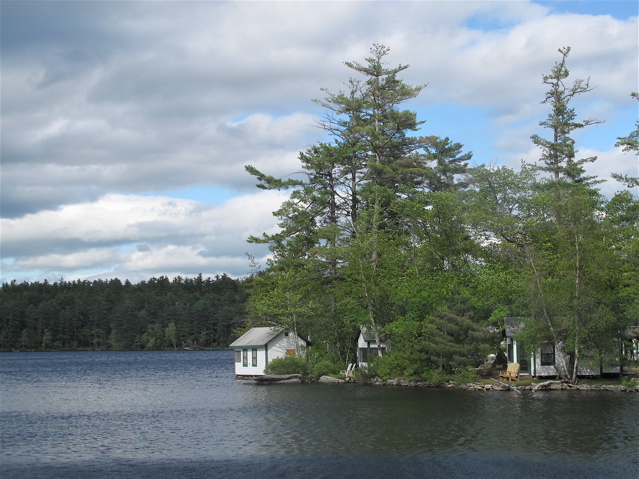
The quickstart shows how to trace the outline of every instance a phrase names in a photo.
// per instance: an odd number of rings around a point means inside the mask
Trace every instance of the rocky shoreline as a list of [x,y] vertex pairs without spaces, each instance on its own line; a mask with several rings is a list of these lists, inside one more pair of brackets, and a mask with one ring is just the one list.
[[[374,379],[370,379],[364,383],[371,385],[378,386],[405,387],[414,387],[447,388],[468,390],[475,391],[514,391],[518,392],[527,391],[564,391],[568,390],[579,391],[633,392],[639,392],[639,383],[631,387],[619,385],[574,385],[560,381],[548,381],[531,385],[518,386],[512,383],[512,385],[495,380],[495,384],[463,383],[459,383],[450,382],[441,386],[435,385],[427,382],[395,379],[388,380]],[[340,379],[328,376],[323,376],[317,381],[321,383],[338,383],[357,382],[352,379]]]

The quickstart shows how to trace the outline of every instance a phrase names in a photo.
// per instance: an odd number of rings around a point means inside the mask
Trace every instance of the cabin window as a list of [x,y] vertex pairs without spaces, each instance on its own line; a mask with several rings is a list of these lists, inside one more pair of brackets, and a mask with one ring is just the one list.
[[555,361],[555,350],[553,344],[545,344],[540,347],[541,357],[541,366],[550,366],[554,365]]
[[259,351],[256,349],[252,349],[252,367],[257,367],[258,357],[257,352]]
[[[380,355],[380,351],[376,346],[370,348],[369,355],[369,359],[372,360]],[[384,355],[386,354],[386,349],[385,347],[381,347],[381,354]]]
[[288,337],[289,336],[289,332],[287,331],[285,331],[284,334],[285,337]]
[[368,362],[368,352],[367,348],[359,348],[359,362],[363,362],[364,363]]
[[241,350],[236,350],[234,351],[235,355],[235,362],[237,363],[241,362]]
[[248,349],[243,349],[242,352],[243,352],[243,356],[242,361],[243,367],[247,367],[248,365]]

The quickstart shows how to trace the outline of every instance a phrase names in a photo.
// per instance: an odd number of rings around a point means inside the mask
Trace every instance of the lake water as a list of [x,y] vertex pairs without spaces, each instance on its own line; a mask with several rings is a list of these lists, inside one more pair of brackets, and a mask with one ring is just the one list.
[[557,391],[529,393],[397,388],[351,384],[255,385],[234,379],[232,351],[172,352],[107,352],[9,353],[0,355],[0,390],[1,478],[10,478],[254,478],[383,478],[423,477],[430,478],[470,477],[477,478],[639,478],[639,393]]

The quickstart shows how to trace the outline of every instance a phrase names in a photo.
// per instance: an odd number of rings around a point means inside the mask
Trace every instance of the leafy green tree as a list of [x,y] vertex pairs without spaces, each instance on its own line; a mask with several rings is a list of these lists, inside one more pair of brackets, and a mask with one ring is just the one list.
[[175,322],[170,322],[167,326],[165,330],[165,339],[167,343],[173,347],[173,349],[177,349],[178,336],[177,333],[177,327]]
[[487,244],[510,266],[506,271],[520,270],[514,285],[521,285],[519,299],[514,289],[506,310],[511,314],[532,317],[523,340],[532,348],[536,348],[546,341],[550,341],[570,355],[569,360],[558,354],[556,368],[562,376],[576,383],[580,362],[609,356],[620,334],[628,324],[627,308],[635,301],[629,285],[637,271],[636,262],[628,261],[635,230],[635,203],[629,193],[607,201],[591,188],[559,182],[538,180],[530,176],[533,171],[525,168],[519,173],[503,168],[494,169],[478,168],[473,172],[474,196],[472,201],[473,223],[478,232],[483,231]]

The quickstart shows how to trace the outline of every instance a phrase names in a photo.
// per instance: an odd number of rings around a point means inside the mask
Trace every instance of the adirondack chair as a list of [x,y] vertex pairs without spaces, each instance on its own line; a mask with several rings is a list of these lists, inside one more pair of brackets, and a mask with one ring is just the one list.
[[519,378],[520,363],[510,363],[508,366],[507,370],[505,371],[500,372],[499,377],[507,378],[510,381],[514,379],[514,380],[518,380]]
[[344,375],[346,377],[353,377],[354,375],[355,364],[353,363],[352,363],[348,365],[347,370],[344,370],[340,371],[340,374]]

